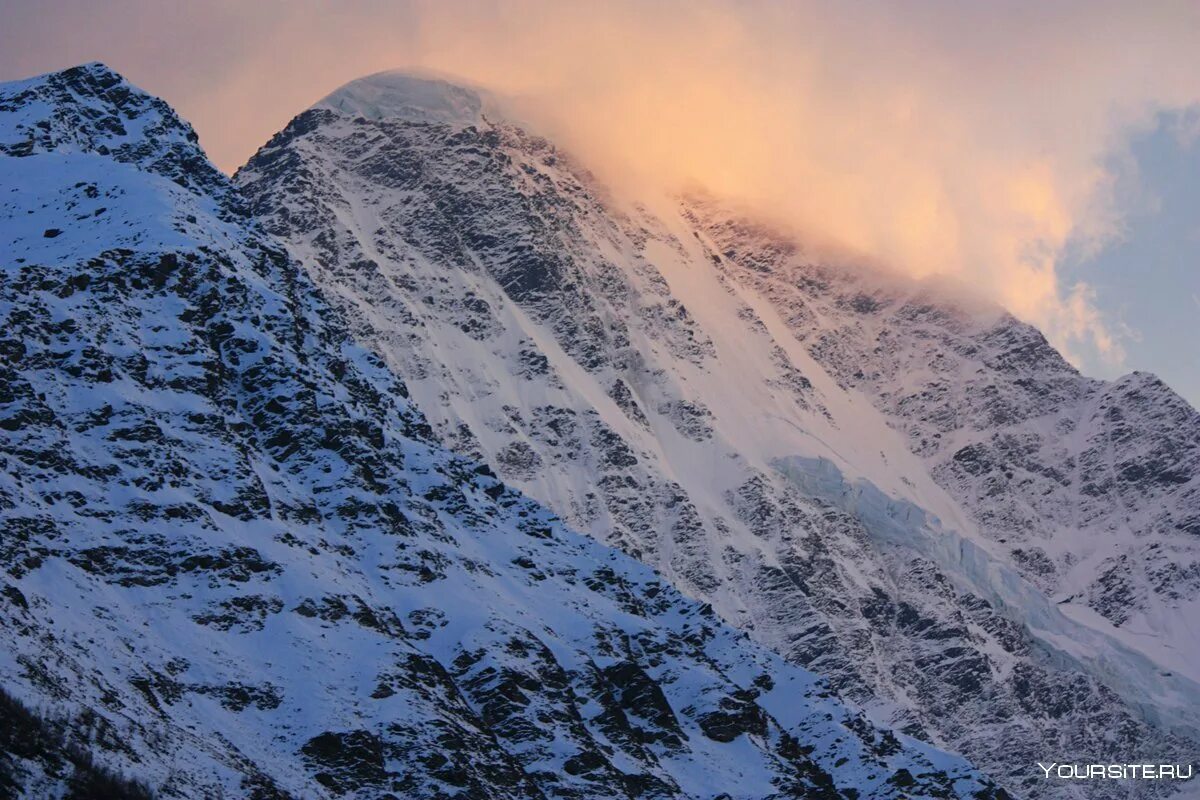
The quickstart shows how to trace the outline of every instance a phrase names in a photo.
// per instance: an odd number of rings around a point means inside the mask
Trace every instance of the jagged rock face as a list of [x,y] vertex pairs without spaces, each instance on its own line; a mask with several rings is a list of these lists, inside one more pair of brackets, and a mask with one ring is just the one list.
[[863,392],[927,465],[929,473],[966,508],[982,533],[1008,554],[1021,573],[1065,605],[1089,609],[1135,637],[1155,635],[1186,662],[1198,651],[1194,627],[1200,576],[1200,414],[1154,376],[1137,372],[1110,383],[1083,377],[1065,361],[1036,329],[996,310],[972,313],[933,289],[903,285],[876,275],[829,269],[808,261],[794,242],[704,201],[693,201],[688,214],[723,255],[718,266],[734,280],[769,297],[789,322],[792,333],[840,384]]
[[[641,365],[644,354],[632,339],[651,342],[669,358],[701,366],[712,357],[712,346],[648,261],[638,258],[632,275],[607,260],[593,232],[579,229],[579,214],[597,222],[600,237],[617,241],[622,235],[574,173],[538,167],[561,159],[550,145],[515,128],[483,130],[400,120],[351,121],[327,109],[314,109],[298,117],[240,176],[267,229],[304,239],[311,267],[353,312],[351,324],[424,393],[425,406],[447,440],[464,453],[489,456],[509,479],[554,479],[559,471],[577,472],[596,485],[581,494],[570,521],[590,529],[611,531],[610,539],[636,554],[666,535],[686,544],[698,523],[699,513],[674,482],[638,465],[653,454],[636,451],[612,425],[649,427],[647,413],[661,414],[682,437],[701,441],[711,435],[703,400]],[[584,371],[605,400],[603,409],[579,401],[557,364]],[[304,155],[304,148],[345,143],[349,164],[327,164]],[[395,202],[360,209],[355,198],[378,187],[395,197]],[[686,564],[686,580],[715,589],[716,578],[695,564]],[[625,377],[640,385],[636,397]],[[342,180],[355,189],[341,191]]]
[[0,298],[0,668],[3,708],[27,710],[0,717],[0,789],[17,796],[41,797],[134,779],[163,797],[681,798],[686,797],[999,797],[991,785],[959,758],[871,726],[810,673],[750,642],[640,563],[568,530],[548,511],[500,483],[487,468],[444,451],[398,379],[377,356],[353,344],[344,319],[294,260],[243,213],[174,113],[99,64],[0,88],[0,141],[13,142],[64,119],[119,120],[133,108],[145,141],[115,124],[0,155],[0,185],[22,187],[2,200]]
[[88,64],[37,78],[6,84],[0,108],[6,122],[0,133],[0,154],[16,157],[50,153],[94,153],[122,163],[140,165],[185,187],[232,203],[235,199],[224,176],[212,165],[197,146],[198,139],[190,124],[180,119],[164,101],[135,89],[112,71],[99,64]]
[[[1158,695],[1157,678],[1135,669],[1114,691],[1100,668],[1060,651],[1063,641],[1040,635],[1027,608],[1007,606],[959,564],[915,548],[846,505],[777,468],[793,455],[819,456],[974,535],[952,485],[928,463],[803,334],[823,331],[821,318],[770,279],[777,266],[798,258],[796,245],[742,223],[724,230],[692,202],[682,214],[655,215],[641,207],[619,210],[587,174],[549,143],[493,115],[420,115],[388,78],[377,76],[352,85],[296,118],[246,165],[235,178],[264,227],[281,237],[349,318],[354,334],[405,376],[414,401],[453,449],[487,460],[504,479],[543,501],[574,525],[657,566],[670,580],[788,659],[825,675],[835,690],[867,706],[877,718],[965,753],[1026,797],[1076,797],[1077,788],[1046,782],[1034,764],[1050,752],[1103,760],[1191,753],[1190,743],[1145,721],[1143,699]],[[1175,787],[1146,781],[1142,786],[1087,786],[1090,797],[1169,794]],[[869,314],[875,302],[866,291],[838,314]],[[1033,341],[1030,356],[1057,359],[1050,347]],[[1039,612],[1061,616],[1034,586]],[[925,315],[952,315],[953,309],[931,301]],[[738,254],[729,242],[739,235],[755,245]],[[389,116],[383,96],[401,105]]]

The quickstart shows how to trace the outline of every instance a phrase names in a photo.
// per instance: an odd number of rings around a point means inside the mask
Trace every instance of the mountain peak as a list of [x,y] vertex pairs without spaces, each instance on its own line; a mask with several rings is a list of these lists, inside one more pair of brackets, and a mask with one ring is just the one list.
[[[157,103],[169,110],[166,104],[130,83],[121,75],[102,62],[95,61],[56,71],[0,84],[0,119],[11,120],[14,113],[25,110],[25,116],[36,116],[37,112],[87,107],[90,111],[85,115],[94,119],[101,113],[130,119],[139,115],[148,104]],[[112,134],[118,131],[110,119],[102,123]],[[49,131],[48,126],[36,119],[32,121],[36,127]],[[15,128],[30,120],[18,119]],[[10,134],[9,126],[5,125],[2,133]],[[16,152],[7,155],[25,155],[30,153]],[[182,126],[187,124],[176,118],[176,122]]]
[[208,162],[192,126],[178,116],[168,103],[142,90],[102,62],[90,62],[70,68],[0,85],[0,155],[23,157],[49,153],[86,153],[104,156],[165,177],[201,195],[227,191],[228,180]]
[[38,75],[4,84],[6,86],[21,84],[33,85],[50,83],[65,84],[75,84],[75,88],[83,93],[100,93],[119,83],[128,83],[122,75],[101,61],[92,61]]
[[375,73],[350,82],[319,101],[314,107],[329,109],[343,114],[375,120],[394,119],[422,122],[435,122],[461,126],[475,125],[481,123],[484,110],[490,104],[488,97],[476,90],[436,77],[398,70]]

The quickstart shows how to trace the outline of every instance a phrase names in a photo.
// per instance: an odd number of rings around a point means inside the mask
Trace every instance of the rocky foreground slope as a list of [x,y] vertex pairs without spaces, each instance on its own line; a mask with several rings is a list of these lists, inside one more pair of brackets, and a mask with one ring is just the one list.
[[0,722],[0,793],[15,797],[87,796],[99,785],[162,797],[533,798],[999,797],[964,760],[870,725],[813,674],[756,645],[630,558],[565,528],[551,513],[501,483],[488,468],[445,451],[387,363],[353,343],[342,316],[302,267],[251,220],[233,188],[205,159],[188,124],[100,64],[0,86],[0,684],[5,713]]
[[454,450],[485,460],[507,481],[549,505],[572,525],[643,559],[789,661],[814,669],[884,722],[965,753],[1022,794],[1034,797],[1166,796],[1179,787],[1159,782],[1081,786],[1044,780],[1036,761],[1189,760],[1200,730],[1200,701],[1192,638],[1176,636],[1192,609],[1199,478],[1196,413],[1158,383],[1139,375],[1111,385],[1081,378],[1032,329],[993,309],[971,309],[939,290],[810,262],[796,242],[700,197],[653,211],[617,202],[553,143],[510,122],[489,98],[443,82],[388,72],[352,83],[294,119],[235,176],[255,217],[286,244],[347,316],[355,336],[406,377],[415,403]]

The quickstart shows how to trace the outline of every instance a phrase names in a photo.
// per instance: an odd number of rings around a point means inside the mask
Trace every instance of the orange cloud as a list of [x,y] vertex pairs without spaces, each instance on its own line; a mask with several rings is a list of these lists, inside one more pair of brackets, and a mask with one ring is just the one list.
[[[852,250],[914,276],[950,274],[1041,325],[1059,346],[1096,348],[1119,359],[1119,338],[1097,312],[1088,286],[1062,287],[1054,262],[1067,243],[1097,246],[1120,231],[1105,163],[1135,129],[1150,123],[1156,110],[1200,101],[1200,5],[1168,2],[1137,4],[1107,0],[988,4],[938,0],[904,2],[607,1],[517,0],[442,3],[308,2],[247,4],[225,0],[204,5],[210,28],[240,36],[241,48],[208,56],[205,41],[186,43],[192,58],[214,62],[171,74],[169,60],[145,50],[154,33],[183,40],[196,31],[160,9],[164,4],[121,0],[139,13],[136,37],[117,26],[97,32],[95,47],[125,47],[113,64],[174,102],[196,123],[205,145],[223,167],[232,169],[299,110],[355,76],[407,66],[454,75],[508,96],[523,117],[579,154],[605,181],[631,194],[663,193],[692,181],[745,201],[802,232],[815,249]],[[87,38],[88,24],[58,24]]]
[[836,247],[861,253],[915,276],[953,275],[1041,325],[1067,353],[1084,346],[1119,361],[1119,334],[1108,329],[1087,286],[1062,287],[1055,261],[1068,242],[1094,247],[1119,233],[1104,162],[1132,129],[1149,123],[1156,109],[1200,101],[1200,19],[1194,6],[1160,4],[1150,9],[1098,2],[984,8],[948,2],[900,4],[615,3],[584,5],[533,2],[479,7],[474,15],[426,13],[411,64],[457,74],[521,99],[522,113],[577,151],[613,183],[643,192],[698,181],[717,193],[739,197],[800,230],[817,249]]

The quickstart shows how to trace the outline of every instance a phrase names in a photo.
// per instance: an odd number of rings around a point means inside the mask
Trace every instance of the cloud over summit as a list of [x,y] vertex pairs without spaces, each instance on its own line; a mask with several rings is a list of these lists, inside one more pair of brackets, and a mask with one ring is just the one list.
[[[1121,356],[1121,328],[1096,310],[1086,278],[1065,287],[1055,266],[1065,248],[1097,247],[1122,233],[1111,168],[1132,132],[1152,124],[1158,109],[1188,107],[1200,101],[1200,9],[1193,4],[1090,2],[976,4],[935,0],[915,2],[608,2],[338,3],[213,3],[195,7],[122,0],[99,16],[85,3],[46,3],[27,13],[25,37],[39,10],[73,39],[64,49],[84,60],[99,56],[174,103],[196,124],[205,145],[223,167],[233,169],[295,113],[350,79],[402,66],[451,74],[517,99],[524,115],[576,152],[617,189],[668,191],[690,181],[744,200],[803,233],[815,246],[850,250],[909,274],[954,276],[1043,327],[1058,345]],[[22,41],[5,39],[9,62],[23,58]]]

